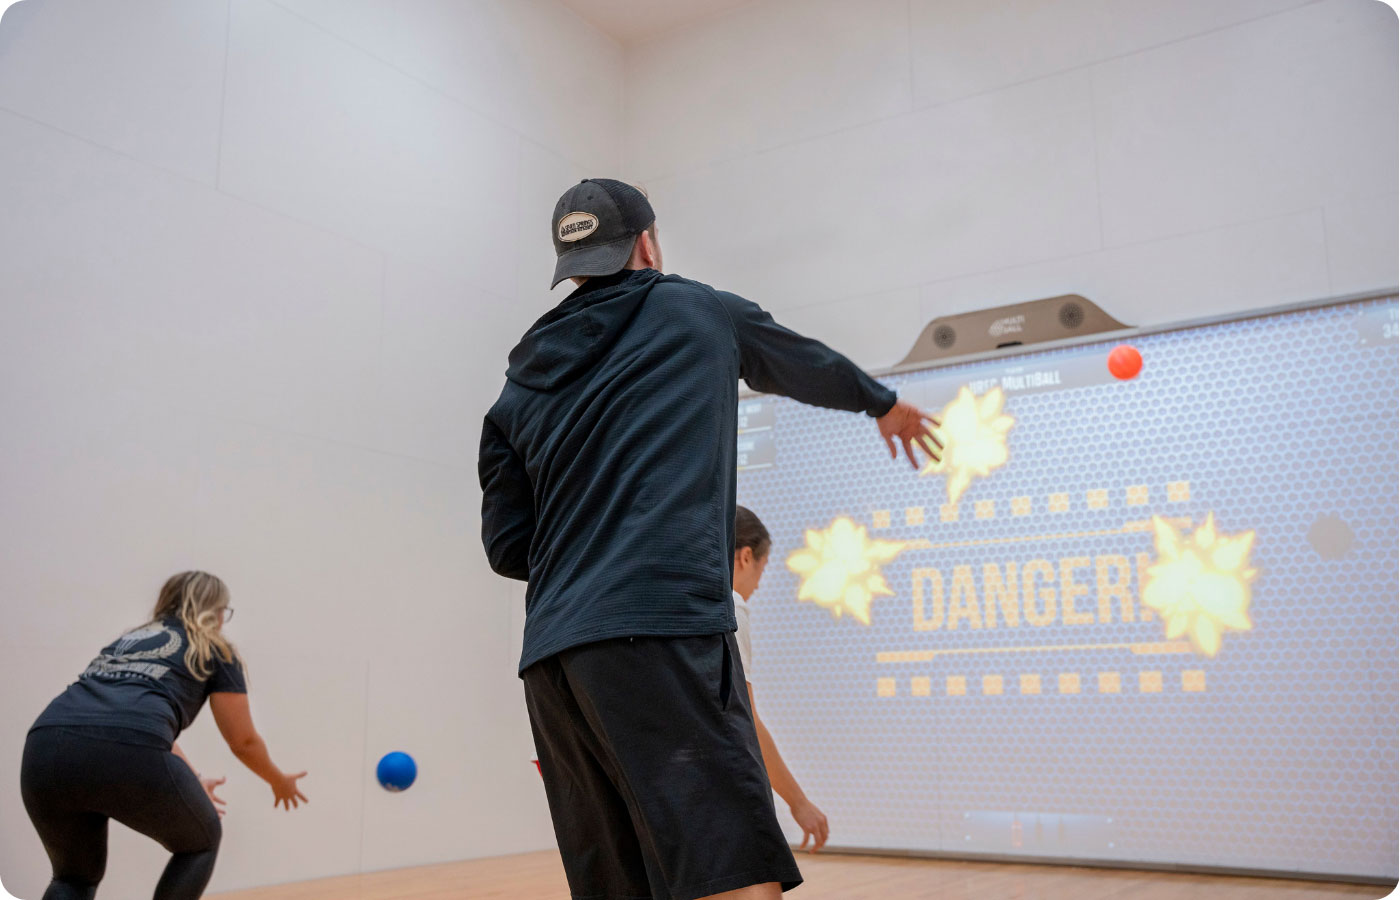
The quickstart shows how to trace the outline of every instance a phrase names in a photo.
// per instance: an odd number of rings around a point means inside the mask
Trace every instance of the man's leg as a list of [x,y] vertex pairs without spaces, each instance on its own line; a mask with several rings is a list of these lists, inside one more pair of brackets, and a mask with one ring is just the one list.
[[527,706],[556,836],[571,892],[576,897],[647,900],[652,897],[646,863],[626,805],[600,756],[598,741],[580,711],[567,678],[556,657],[532,665],[524,674]]
[[801,875],[779,824],[752,721],[732,633],[695,637],[641,637],[600,642],[567,650],[558,657],[591,733],[599,740],[598,759],[606,767],[630,815],[656,896],[688,900],[710,897],[770,898],[801,883]]

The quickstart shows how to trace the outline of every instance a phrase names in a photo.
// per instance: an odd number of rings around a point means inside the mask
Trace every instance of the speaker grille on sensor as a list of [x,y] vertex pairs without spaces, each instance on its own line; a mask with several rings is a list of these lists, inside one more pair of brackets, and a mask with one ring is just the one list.
[[1084,322],[1085,316],[1083,308],[1077,303],[1070,302],[1065,304],[1060,308],[1058,316],[1060,323],[1067,328],[1076,328]]
[[953,345],[956,339],[956,333],[952,327],[945,325],[941,325],[934,329],[933,340],[936,346],[941,349],[948,349]]

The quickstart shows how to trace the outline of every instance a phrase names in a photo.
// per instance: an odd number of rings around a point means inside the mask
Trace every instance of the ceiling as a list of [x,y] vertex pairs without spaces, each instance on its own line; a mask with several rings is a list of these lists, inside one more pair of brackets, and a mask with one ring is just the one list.
[[748,0],[562,0],[562,2],[600,30],[623,44],[631,43],[675,29],[712,15],[743,5]]

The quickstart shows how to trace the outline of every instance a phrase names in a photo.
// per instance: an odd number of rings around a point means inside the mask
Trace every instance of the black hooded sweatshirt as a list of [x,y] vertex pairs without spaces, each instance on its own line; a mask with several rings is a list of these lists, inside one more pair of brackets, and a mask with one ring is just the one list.
[[623,636],[698,636],[735,630],[731,591],[736,493],[737,383],[741,377],[756,391],[781,394],[808,404],[881,416],[895,404],[895,395],[834,350],[776,324],[768,313],[741,297],[681,277],[644,269],[591,279],[533,325],[510,354],[506,386],[484,420],[479,459],[484,544],[492,568],[503,576],[528,581],[524,643],[520,670],[573,646]]

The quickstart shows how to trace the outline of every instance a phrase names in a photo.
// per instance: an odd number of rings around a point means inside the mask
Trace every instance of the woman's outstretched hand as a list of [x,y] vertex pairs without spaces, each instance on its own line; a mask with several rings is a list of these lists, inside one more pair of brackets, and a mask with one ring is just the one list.
[[199,779],[203,788],[216,810],[217,814],[222,818],[225,814],[226,801],[216,795],[215,789],[226,782],[226,778],[222,777],[214,778],[200,776]]
[[300,803],[309,802],[305,795],[301,793],[296,782],[308,774],[304,771],[296,774],[281,773],[271,784],[275,799],[274,806],[280,806],[289,811],[294,808],[298,808]]

